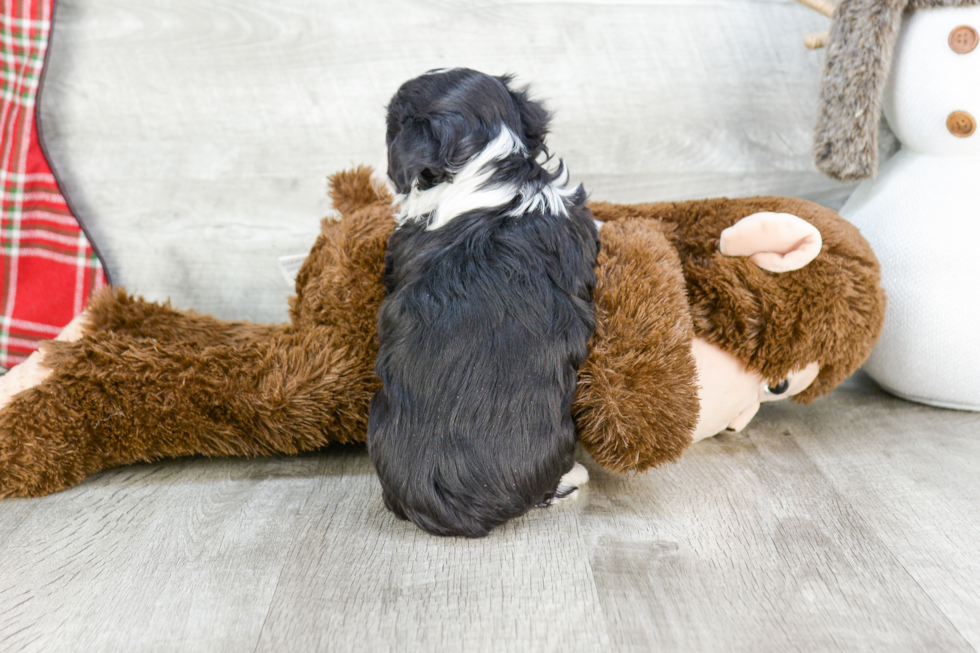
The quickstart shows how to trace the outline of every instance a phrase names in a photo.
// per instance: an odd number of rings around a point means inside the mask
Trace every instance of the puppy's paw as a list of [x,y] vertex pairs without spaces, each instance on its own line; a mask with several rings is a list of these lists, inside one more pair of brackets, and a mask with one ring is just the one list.
[[577,498],[579,494],[579,488],[589,482],[589,475],[587,469],[577,461],[572,469],[567,473],[561,477],[553,498],[549,502],[549,506],[565,500],[573,500]]

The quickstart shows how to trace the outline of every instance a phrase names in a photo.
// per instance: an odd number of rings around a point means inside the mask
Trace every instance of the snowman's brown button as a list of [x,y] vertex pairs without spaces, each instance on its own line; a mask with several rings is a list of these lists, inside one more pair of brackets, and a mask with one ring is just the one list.
[[948,115],[946,124],[950,133],[957,137],[964,138],[971,136],[976,131],[976,121],[970,113],[963,111],[955,111]]
[[966,54],[974,50],[980,41],[980,36],[974,28],[969,26],[964,25],[954,28],[949,35],[949,45],[952,50],[959,54]]

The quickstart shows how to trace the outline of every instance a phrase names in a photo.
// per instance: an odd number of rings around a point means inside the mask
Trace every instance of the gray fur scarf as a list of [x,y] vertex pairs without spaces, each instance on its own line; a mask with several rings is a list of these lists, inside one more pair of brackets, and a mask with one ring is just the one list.
[[817,166],[831,177],[843,181],[854,181],[876,176],[878,167],[878,131],[883,93],[903,15],[908,11],[942,7],[963,7],[980,5],[980,0],[842,0],[835,10],[822,77],[819,113],[815,134],[814,159]]

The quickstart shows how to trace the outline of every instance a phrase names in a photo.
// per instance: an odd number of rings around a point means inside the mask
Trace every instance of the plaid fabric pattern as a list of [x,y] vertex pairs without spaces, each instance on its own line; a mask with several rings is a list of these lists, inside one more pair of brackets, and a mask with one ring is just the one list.
[[9,368],[24,360],[38,345],[39,340],[52,338],[83,308],[90,293],[106,283],[103,267],[82,229],[71,213],[40,147],[34,110],[49,36],[54,0],[2,0],[0,19],[0,183],[2,187],[2,208],[0,233],[0,366]]

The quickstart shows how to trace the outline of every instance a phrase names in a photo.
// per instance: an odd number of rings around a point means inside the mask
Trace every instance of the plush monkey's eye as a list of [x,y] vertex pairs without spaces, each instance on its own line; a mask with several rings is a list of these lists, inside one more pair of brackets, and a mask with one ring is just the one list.
[[774,385],[766,385],[765,390],[768,394],[775,395],[781,395],[785,393],[789,388],[790,383],[788,379],[784,379]]

